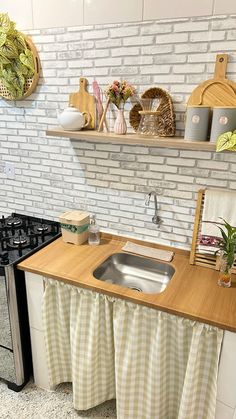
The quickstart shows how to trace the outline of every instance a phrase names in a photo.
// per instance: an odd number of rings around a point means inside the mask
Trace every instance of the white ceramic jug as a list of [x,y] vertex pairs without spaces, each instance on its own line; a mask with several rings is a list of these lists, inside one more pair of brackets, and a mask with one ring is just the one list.
[[70,106],[63,110],[61,114],[59,115],[58,116],[58,121],[62,128],[66,130],[80,130],[88,125],[91,119],[91,115],[87,112],[83,112],[81,113],[78,109],[71,105]]

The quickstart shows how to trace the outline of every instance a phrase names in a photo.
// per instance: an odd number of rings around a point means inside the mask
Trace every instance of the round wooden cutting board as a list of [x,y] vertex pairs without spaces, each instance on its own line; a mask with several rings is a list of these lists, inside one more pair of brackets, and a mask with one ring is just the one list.
[[226,71],[228,58],[228,54],[217,54],[216,59],[214,78],[206,81],[202,83],[194,89],[187,103],[188,106],[196,106],[203,105],[212,107],[217,106],[236,106],[236,83],[226,78]]

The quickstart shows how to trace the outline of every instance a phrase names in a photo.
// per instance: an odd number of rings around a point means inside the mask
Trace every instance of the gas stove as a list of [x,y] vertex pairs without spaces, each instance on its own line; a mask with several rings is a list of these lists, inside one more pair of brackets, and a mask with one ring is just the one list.
[[11,263],[18,262],[27,255],[28,256],[60,235],[60,224],[57,222],[25,215],[14,213],[9,216],[0,218],[0,264],[5,266]]
[[11,216],[0,218],[0,378],[6,381],[9,388],[15,391],[20,391],[29,379],[32,372],[32,363],[30,337],[27,304],[27,299],[24,272],[17,269],[17,264],[21,261],[56,239],[61,235],[59,222],[29,216],[16,213],[12,213]]

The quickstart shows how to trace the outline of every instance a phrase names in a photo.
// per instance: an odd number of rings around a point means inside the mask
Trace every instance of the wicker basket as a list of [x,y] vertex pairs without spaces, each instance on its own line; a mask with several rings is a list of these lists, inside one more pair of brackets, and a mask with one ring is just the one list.
[[[141,97],[144,98],[150,98],[154,99],[156,98],[160,99],[160,104],[157,110],[160,112],[160,116],[164,122],[164,124],[161,124],[158,134],[160,136],[175,136],[175,115],[173,109],[173,105],[172,100],[170,96],[166,91],[162,89],[157,87],[153,87],[144,92]],[[139,104],[135,104],[131,110],[129,116],[129,120],[131,125],[136,132],[138,129],[141,117],[138,111],[142,111],[142,106]]]
[[14,99],[11,95],[7,88],[0,82],[0,96],[7,100],[21,100],[25,98],[31,94],[35,89],[37,85],[39,78],[40,65],[39,64],[39,57],[36,48],[31,39],[23,34],[21,35],[24,36],[27,46],[31,51],[33,55],[34,60],[35,72],[33,77],[31,78],[26,79],[26,81],[24,87],[24,93],[21,98]]

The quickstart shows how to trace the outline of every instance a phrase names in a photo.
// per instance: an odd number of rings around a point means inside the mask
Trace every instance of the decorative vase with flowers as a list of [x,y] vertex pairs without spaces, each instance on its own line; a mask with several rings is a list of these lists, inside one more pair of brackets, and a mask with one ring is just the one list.
[[221,232],[222,237],[218,243],[219,248],[218,252],[220,253],[220,268],[218,284],[223,287],[231,287],[231,270],[234,263],[235,258],[236,246],[236,228],[231,226],[230,224],[223,219],[224,223],[224,230],[222,227],[218,226]]
[[105,91],[106,96],[112,104],[113,104],[117,107],[118,111],[116,120],[114,126],[114,133],[119,134],[125,134],[127,130],[127,127],[124,115],[124,106],[126,102],[130,97],[134,95],[135,91],[134,87],[125,80],[120,82],[116,80],[110,85],[109,85]]

